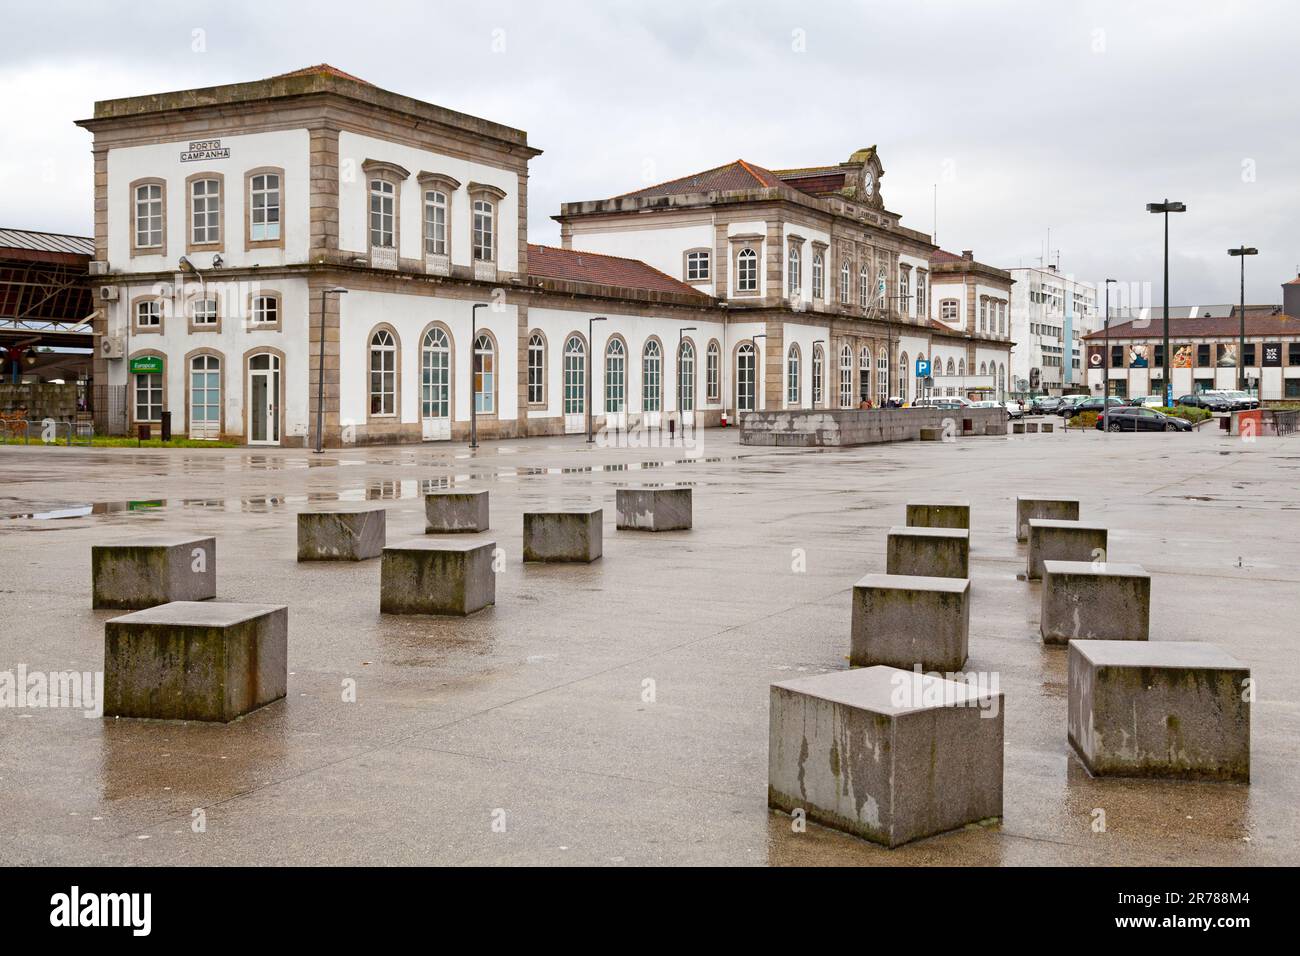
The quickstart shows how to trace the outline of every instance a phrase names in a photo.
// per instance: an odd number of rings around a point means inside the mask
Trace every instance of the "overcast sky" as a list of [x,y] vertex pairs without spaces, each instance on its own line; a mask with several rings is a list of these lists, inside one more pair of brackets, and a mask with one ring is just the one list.
[[1247,300],[1274,303],[1300,263],[1300,92],[1296,78],[1300,12],[1293,0],[1217,2],[870,2],[814,3],[716,0],[616,2],[312,2],[41,2],[7,5],[0,69],[0,225],[90,235],[92,224],[90,135],[72,125],[100,99],[256,79],[323,61],[391,90],[527,130],[531,144],[546,151],[531,164],[529,236],[535,242],[558,243],[558,226],[550,219],[563,201],[601,198],[740,158],[771,168],[831,164],[875,143],[885,167],[882,196],[907,226],[930,232],[938,183],[938,240],[1002,268],[1038,264],[1050,237],[1063,271],[1093,282],[1110,276],[1160,295],[1161,223],[1143,207],[1166,196],[1190,207],[1172,221],[1171,301],[1179,305],[1237,300],[1237,264],[1225,250],[1243,242],[1261,249],[1247,267]]

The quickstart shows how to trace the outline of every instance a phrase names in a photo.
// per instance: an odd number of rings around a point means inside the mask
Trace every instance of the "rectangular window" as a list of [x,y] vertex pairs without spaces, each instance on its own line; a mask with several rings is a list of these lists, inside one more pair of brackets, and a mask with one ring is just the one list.
[[383,248],[394,248],[394,216],[395,190],[392,184],[382,180],[372,180],[370,184],[370,243],[372,247]]
[[216,179],[199,179],[191,183],[192,222],[192,245],[221,243],[220,204],[220,182]]
[[958,300],[954,299],[945,299],[941,301],[940,309],[942,320],[949,323],[954,323],[958,321]]
[[927,304],[927,272],[918,272],[916,290],[917,314],[921,316],[925,315]]
[[1123,367],[1124,363],[1124,350],[1123,346],[1111,346],[1111,359],[1110,363],[1111,367]]
[[1300,398],[1300,378],[1288,378],[1284,380],[1285,382],[1285,398]]
[[275,296],[258,296],[253,299],[252,316],[253,325],[274,324],[278,323],[279,317],[278,313],[279,303]]
[[710,254],[706,251],[687,252],[686,262],[687,282],[694,282],[707,281],[710,277]]
[[218,318],[218,308],[216,298],[202,298],[194,300],[192,307],[192,321],[194,326],[216,326]]
[[137,328],[160,328],[162,316],[161,300],[147,300],[137,303],[136,310],[136,322]]
[[1210,354],[1210,344],[1199,344],[1197,347],[1197,356],[1196,361],[1197,367],[1209,367],[1211,363]]
[[157,422],[161,420],[163,388],[162,373],[135,374],[135,391],[134,395],[135,411],[135,420],[139,422]]
[[535,335],[530,340],[528,348],[528,366],[527,394],[529,404],[540,405],[544,403],[545,393],[544,368],[545,348],[541,337]]
[[1288,344],[1288,365],[1293,366],[1300,366],[1300,342],[1292,342]]
[[136,188],[135,197],[135,221],[136,247],[140,249],[161,247],[163,242],[163,209],[162,186],[156,183],[142,185]]
[[476,200],[473,205],[473,257],[476,261],[491,262],[494,258],[494,208],[491,202],[484,200]]
[[1243,366],[1252,366],[1256,364],[1256,343],[1246,343],[1243,354]]
[[1154,350],[1154,358],[1153,362],[1154,366],[1163,370],[1164,364],[1164,349],[1163,344],[1156,344]]
[[710,346],[706,358],[706,381],[708,401],[718,401],[720,396],[719,369],[719,352],[716,346]]
[[278,241],[281,236],[281,192],[280,175],[271,173],[261,173],[250,177],[250,240],[256,242],[265,242]]
[[424,221],[424,236],[425,254],[430,255],[447,255],[446,235],[447,199],[444,192],[433,190],[425,192]]

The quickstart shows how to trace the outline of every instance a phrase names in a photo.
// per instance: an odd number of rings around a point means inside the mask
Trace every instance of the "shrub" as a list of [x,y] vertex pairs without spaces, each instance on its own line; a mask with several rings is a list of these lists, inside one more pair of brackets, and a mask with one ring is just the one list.
[[1195,424],[1213,417],[1213,413],[1206,409],[1190,406],[1178,406],[1174,407],[1161,407],[1160,411],[1172,417],[1181,418]]
[[1094,428],[1099,417],[1100,413],[1096,411],[1087,411],[1074,416],[1069,419],[1069,427],[1076,428]]

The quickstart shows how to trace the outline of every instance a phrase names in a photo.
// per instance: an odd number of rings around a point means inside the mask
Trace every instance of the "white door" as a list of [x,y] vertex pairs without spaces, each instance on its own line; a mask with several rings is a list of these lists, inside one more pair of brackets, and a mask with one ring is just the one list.
[[606,428],[622,431],[626,429],[626,368],[627,360],[626,351],[621,340],[612,338],[607,347],[605,366],[604,397],[605,423]]
[[663,383],[662,378],[663,362],[662,349],[657,341],[651,340],[646,344],[642,359],[642,426],[648,429],[658,429],[661,425],[661,411],[663,403]]
[[583,342],[578,336],[571,336],[566,343],[563,359],[563,400],[564,430],[565,434],[580,434],[586,432],[585,402],[586,376],[585,347]]
[[278,403],[280,388],[280,357],[264,352],[249,358],[249,393],[248,398],[249,444],[276,445],[280,440],[280,417]]
[[424,337],[421,354],[421,384],[422,436],[425,441],[449,440],[451,436],[450,397],[450,347],[448,337],[442,329],[434,327]]
[[688,341],[682,344],[679,353],[678,380],[678,400],[682,429],[694,427],[695,413],[695,383],[694,350],[693,344]]
[[219,438],[221,415],[221,381],[220,358],[210,355],[200,355],[192,359],[190,369],[190,393],[189,438],[200,440],[210,440]]

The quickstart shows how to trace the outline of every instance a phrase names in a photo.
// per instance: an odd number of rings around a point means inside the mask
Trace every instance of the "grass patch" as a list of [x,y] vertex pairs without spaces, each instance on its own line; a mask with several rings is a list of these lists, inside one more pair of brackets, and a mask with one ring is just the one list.
[[243,446],[233,442],[214,440],[195,440],[183,437],[175,437],[167,443],[158,438],[141,441],[131,436],[106,436],[97,435],[92,438],[91,446],[98,447],[157,448],[181,448],[185,449],[206,448],[238,448]]

